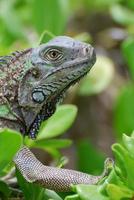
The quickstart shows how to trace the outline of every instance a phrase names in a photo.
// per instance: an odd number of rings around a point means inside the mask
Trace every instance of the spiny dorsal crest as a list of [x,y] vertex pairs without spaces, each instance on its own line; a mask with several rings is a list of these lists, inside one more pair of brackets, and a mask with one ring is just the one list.
[[8,66],[13,63],[14,63],[19,60],[19,58],[23,57],[24,55],[30,51],[31,51],[31,47],[30,49],[28,49],[21,51],[16,51],[12,53],[10,54],[12,55],[4,56],[0,56],[0,67],[7,66]]

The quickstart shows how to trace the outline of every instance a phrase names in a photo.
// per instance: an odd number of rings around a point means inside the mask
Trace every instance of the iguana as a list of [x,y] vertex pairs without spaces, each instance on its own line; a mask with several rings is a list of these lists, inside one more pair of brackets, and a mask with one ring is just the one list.
[[[68,88],[75,83],[85,75],[86,75],[94,64],[96,59],[94,48],[90,45],[65,36],[60,36],[51,40],[47,43],[34,48],[30,48],[23,51],[17,51],[8,56],[1,57],[0,60],[0,127],[8,127],[19,131],[25,135],[29,135],[32,139],[36,138],[41,122],[47,119],[55,112],[56,106]],[[34,156],[27,147],[22,147],[15,157],[14,162],[26,179],[31,182],[36,182],[43,185],[48,188],[60,191],[69,191],[71,184],[85,183],[92,184],[96,183],[102,176],[97,177],[71,170],[52,168],[41,164]]]
[[20,131],[23,135],[28,135],[32,138],[35,138],[38,132],[41,122],[49,118],[55,111],[56,105],[60,100],[68,88],[75,83],[80,79],[86,74],[87,74],[95,62],[96,60],[94,49],[91,45],[75,40],[69,37],[64,36],[60,36],[51,40],[47,43],[34,48],[27,49],[23,51],[17,51],[8,56],[1,57],[0,60],[0,121],[0,127],[8,127]]

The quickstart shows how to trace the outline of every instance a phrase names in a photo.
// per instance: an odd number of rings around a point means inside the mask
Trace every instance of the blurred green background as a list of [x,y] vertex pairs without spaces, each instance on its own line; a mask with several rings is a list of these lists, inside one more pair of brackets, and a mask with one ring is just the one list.
[[[78,113],[75,122],[62,138],[68,138],[73,140],[73,145],[69,148],[61,152],[69,158],[68,168],[74,168],[86,172],[97,174],[102,171],[104,158],[112,155],[110,147],[115,141],[120,141],[123,133],[130,135],[134,129],[134,0],[0,0],[0,54],[4,55],[16,50],[23,49],[36,46],[40,43],[46,42],[56,35],[67,35],[92,44],[95,47],[97,55],[97,62],[89,74],[77,85],[70,89],[63,103],[74,104],[78,107]],[[50,163],[50,159],[46,156],[44,161]],[[42,161],[45,156],[41,156]],[[49,148],[49,153],[52,152]]]
[[78,116],[72,128],[68,133],[67,136],[75,141],[79,160],[78,164],[80,168],[83,168],[84,163],[80,163],[80,158],[83,154],[84,148],[91,148],[90,152],[94,150],[94,147],[105,154],[111,154],[110,146],[116,139],[120,140],[122,134],[125,133],[130,134],[134,129],[134,60],[133,56],[134,48],[134,0],[125,1],[127,0],[93,0],[95,1],[87,0],[9,0],[0,0],[0,52],[2,56],[14,50],[37,46],[39,43],[46,42],[54,35],[67,35],[90,43],[95,47],[97,54],[97,62],[91,71],[91,73],[76,86],[70,89],[69,93],[65,99],[65,103],[72,103],[78,105]]

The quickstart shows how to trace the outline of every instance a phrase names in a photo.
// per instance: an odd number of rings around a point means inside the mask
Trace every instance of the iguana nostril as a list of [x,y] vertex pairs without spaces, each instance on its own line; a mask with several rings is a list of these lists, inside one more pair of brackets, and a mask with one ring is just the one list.
[[88,52],[89,54],[89,48],[87,46],[85,50],[87,54]]
[[84,46],[83,52],[85,56],[90,55],[90,54],[92,50],[92,46],[88,45],[87,44],[85,48]]

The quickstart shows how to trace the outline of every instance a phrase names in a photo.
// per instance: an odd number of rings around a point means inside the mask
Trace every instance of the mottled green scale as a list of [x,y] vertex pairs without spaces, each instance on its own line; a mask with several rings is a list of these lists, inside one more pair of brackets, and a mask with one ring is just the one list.
[[31,66],[29,59],[28,60],[31,50],[32,49],[30,49],[20,52],[15,52],[9,56],[4,56],[0,57],[0,105],[1,103],[0,110],[0,117],[6,117],[12,119],[14,119],[14,117],[7,104],[7,99],[5,98],[6,94],[9,98],[8,101],[13,101],[15,96],[16,90],[18,89],[19,85],[19,83],[22,79],[26,72]]
[[6,78],[6,72],[3,72],[1,68],[0,71],[0,79],[2,79]]

